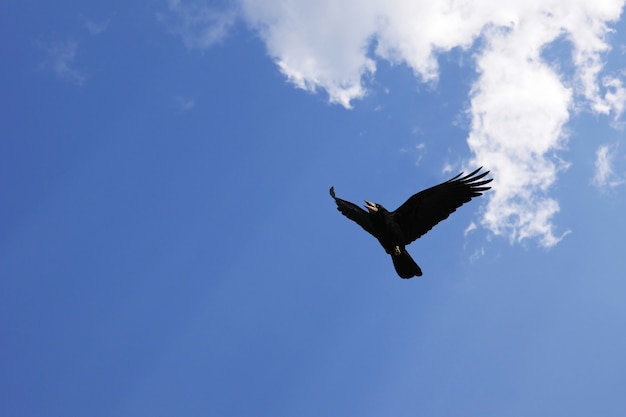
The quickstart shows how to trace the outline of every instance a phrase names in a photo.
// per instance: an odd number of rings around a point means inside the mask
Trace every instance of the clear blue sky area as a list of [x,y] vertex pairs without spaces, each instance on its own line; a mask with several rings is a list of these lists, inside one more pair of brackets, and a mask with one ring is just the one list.
[[[0,16],[2,63],[0,67],[0,415],[53,417],[334,416],[514,416],[623,417],[626,412],[626,221],[626,155],[621,117],[570,107],[566,142],[545,152],[566,166],[543,194],[556,201],[561,209],[549,219],[558,242],[546,248],[539,235],[523,238],[506,228],[500,234],[483,219],[490,196],[475,199],[407,248],[425,272],[423,277],[402,281],[378,242],[337,211],[328,191],[333,185],[339,197],[361,204],[365,198],[394,209],[415,192],[447,180],[479,159],[469,146],[471,93],[480,73],[474,64],[484,40],[438,55],[438,81],[426,82],[407,64],[376,57],[376,73],[362,76],[368,93],[351,101],[351,109],[331,102],[323,84],[311,93],[289,83],[263,33],[239,15],[203,47],[192,45],[177,22],[190,1],[68,2],[29,1],[7,1]],[[610,52],[602,54],[604,73],[623,77],[626,26],[622,21],[611,23]],[[543,54],[547,63],[573,72],[568,42],[556,42]],[[478,162],[493,170],[493,195],[514,182],[492,157]],[[228,3],[196,2],[190,13],[225,13]],[[609,182],[596,182],[599,166],[610,167]],[[217,28],[217,16],[196,23]]]

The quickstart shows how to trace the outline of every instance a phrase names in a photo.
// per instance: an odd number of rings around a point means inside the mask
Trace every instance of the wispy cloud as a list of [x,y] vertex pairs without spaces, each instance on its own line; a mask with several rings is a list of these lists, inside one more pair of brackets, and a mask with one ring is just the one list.
[[416,145],[415,144],[414,148],[408,148],[410,149],[404,148],[404,147],[400,149],[400,152],[404,154],[416,154],[415,165],[418,166],[421,162],[423,158],[427,151],[425,143],[420,143]]
[[466,236],[470,233],[478,228],[476,224],[473,222],[471,222],[465,230],[464,232],[464,236]]
[[83,27],[92,35],[96,36],[104,33],[107,29],[110,23],[110,18],[102,21],[95,21],[85,17],[83,17]]
[[37,45],[45,52],[46,56],[44,61],[41,66],[44,69],[52,71],[55,75],[62,79],[81,86],[86,80],[86,76],[83,72],[76,68],[74,62],[78,47],[78,42],[71,40],[64,42],[56,42],[48,45],[40,43]]
[[[438,78],[437,56],[454,48],[473,49],[478,77],[472,88],[468,113],[472,118],[467,142],[474,155],[468,165],[486,165],[496,177],[481,224],[497,235],[507,236],[513,243],[533,238],[546,248],[555,245],[566,233],[556,231],[552,221],[559,210],[559,203],[550,196],[550,190],[560,172],[569,166],[556,155],[568,141],[565,127],[574,111],[585,110],[609,116],[616,125],[624,110],[626,93],[621,76],[603,76],[604,59],[609,49],[609,24],[620,18],[624,0],[581,0],[574,3],[568,0],[507,0],[499,2],[480,0],[469,2],[394,0],[321,0],[314,2],[303,0],[240,0],[247,21],[260,33],[270,54],[288,80],[300,88],[312,91],[322,89],[328,93],[330,101],[347,107],[367,93],[368,80],[375,75],[377,58],[409,65],[417,77],[428,83]],[[564,39],[562,47],[570,49],[574,70],[566,73],[553,63],[546,62],[543,53],[546,47]]]
[[485,256],[486,252],[484,247],[481,247],[473,251],[469,258],[470,263],[472,263],[476,262],[480,259]]
[[415,163],[415,165],[418,166],[422,160],[426,151],[426,147],[425,143],[419,143],[419,144],[415,146],[415,148],[418,154]]
[[168,7],[170,12],[164,13],[158,13],[156,18],[165,23],[171,32],[181,37],[185,45],[189,49],[204,50],[211,47],[220,42],[227,36],[229,30],[236,21],[236,13],[231,10],[224,10],[213,8],[207,2],[199,0],[169,0]]
[[604,113],[607,114],[612,113],[613,117],[613,124],[615,128],[623,129],[624,123],[620,119],[624,111],[626,100],[626,89],[623,84],[622,80],[616,77],[603,77],[602,84],[606,90],[603,101]]
[[194,98],[188,97],[177,96],[176,98],[175,96],[175,103],[178,110],[182,112],[186,112],[191,110],[195,107],[196,101]]
[[617,145],[601,145],[596,152],[595,170],[595,174],[592,181],[594,185],[602,189],[611,189],[624,183],[625,179],[621,176],[615,173],[614,166],[615,157],[618,148]]

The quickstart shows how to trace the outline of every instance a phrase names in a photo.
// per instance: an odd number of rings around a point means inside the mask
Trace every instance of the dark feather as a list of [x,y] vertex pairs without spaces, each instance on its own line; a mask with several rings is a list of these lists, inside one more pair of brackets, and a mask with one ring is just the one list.
[[407,245],[431,230],[435,225],[444,220],[459,207],[468,202],[473,198],[479,196],[491,187],[484,186],[493,180],[491,179],[479,181],[487,175],[489,171],[476,175],[482,167],[461,178],[462,173],[443,183],[419,192],[411,197],[395,211],[390,213],[393,219],[397,223],[404,234],[403,244]]
[[409,278],[422,275],[422,271],[405,250],[405,246],[422,236],[461,206],[490,189],[488,185],[493,179],[482,180],[490,171],[479,173],[482,167],[466,175],[460,174],[445,182],[417,193],[412,196],[395,211],[389,212],[381,205],[367,202],[368,212],[354,204],[336,197],[334,187],[330,187],[330,194],[336,202],[338,210],[344,215],[358,224],[365,230],[377,238],[387,253],[391,255],[397,272],[402,278]]
[[364,210],[360,207],[348,201],[340,199],[335,196],[334,187],[330,187],[330,195],[334,198],[337,205],[337,209],[345,216],[354,221],[370,234],[374,234],[374,233],[370,217],[368,212]]

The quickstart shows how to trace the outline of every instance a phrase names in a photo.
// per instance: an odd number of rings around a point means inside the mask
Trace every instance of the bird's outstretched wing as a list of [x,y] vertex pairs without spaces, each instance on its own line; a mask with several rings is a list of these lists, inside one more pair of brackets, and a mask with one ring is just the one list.
[[422,191],[412,196],[396,210],[392,212],[392,216],[403,232],[405,239],[402,243],[407,245],[422,236],[437,224],[445,219],[459,207],[468,202],[474,197],[481,196],[482,192],[492,188],[485,185],[492,181],[492,179],[482,180],[490,171],[479,173],[482,167],[465,176],[461,173],[448,181]]
[[368,213],[364,210],[355,204],[348,201],[337,198],[334,191],[334,187],[330,187],[330,194],[335,201],[337,205],[337,209],[345,216],[352,220],[358,224],[365,230],[370,234],[374,234],[372,224]]

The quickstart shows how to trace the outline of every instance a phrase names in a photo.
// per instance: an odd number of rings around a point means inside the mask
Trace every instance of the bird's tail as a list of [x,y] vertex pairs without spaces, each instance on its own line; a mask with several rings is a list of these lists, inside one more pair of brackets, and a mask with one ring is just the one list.
[[398,275],[402,278],[407,279],[411,278],[415,276],[422,276],[422,272],[420,268],[405,249],[402,249],[399,255],[393,254],[391,255],[395,269]]

